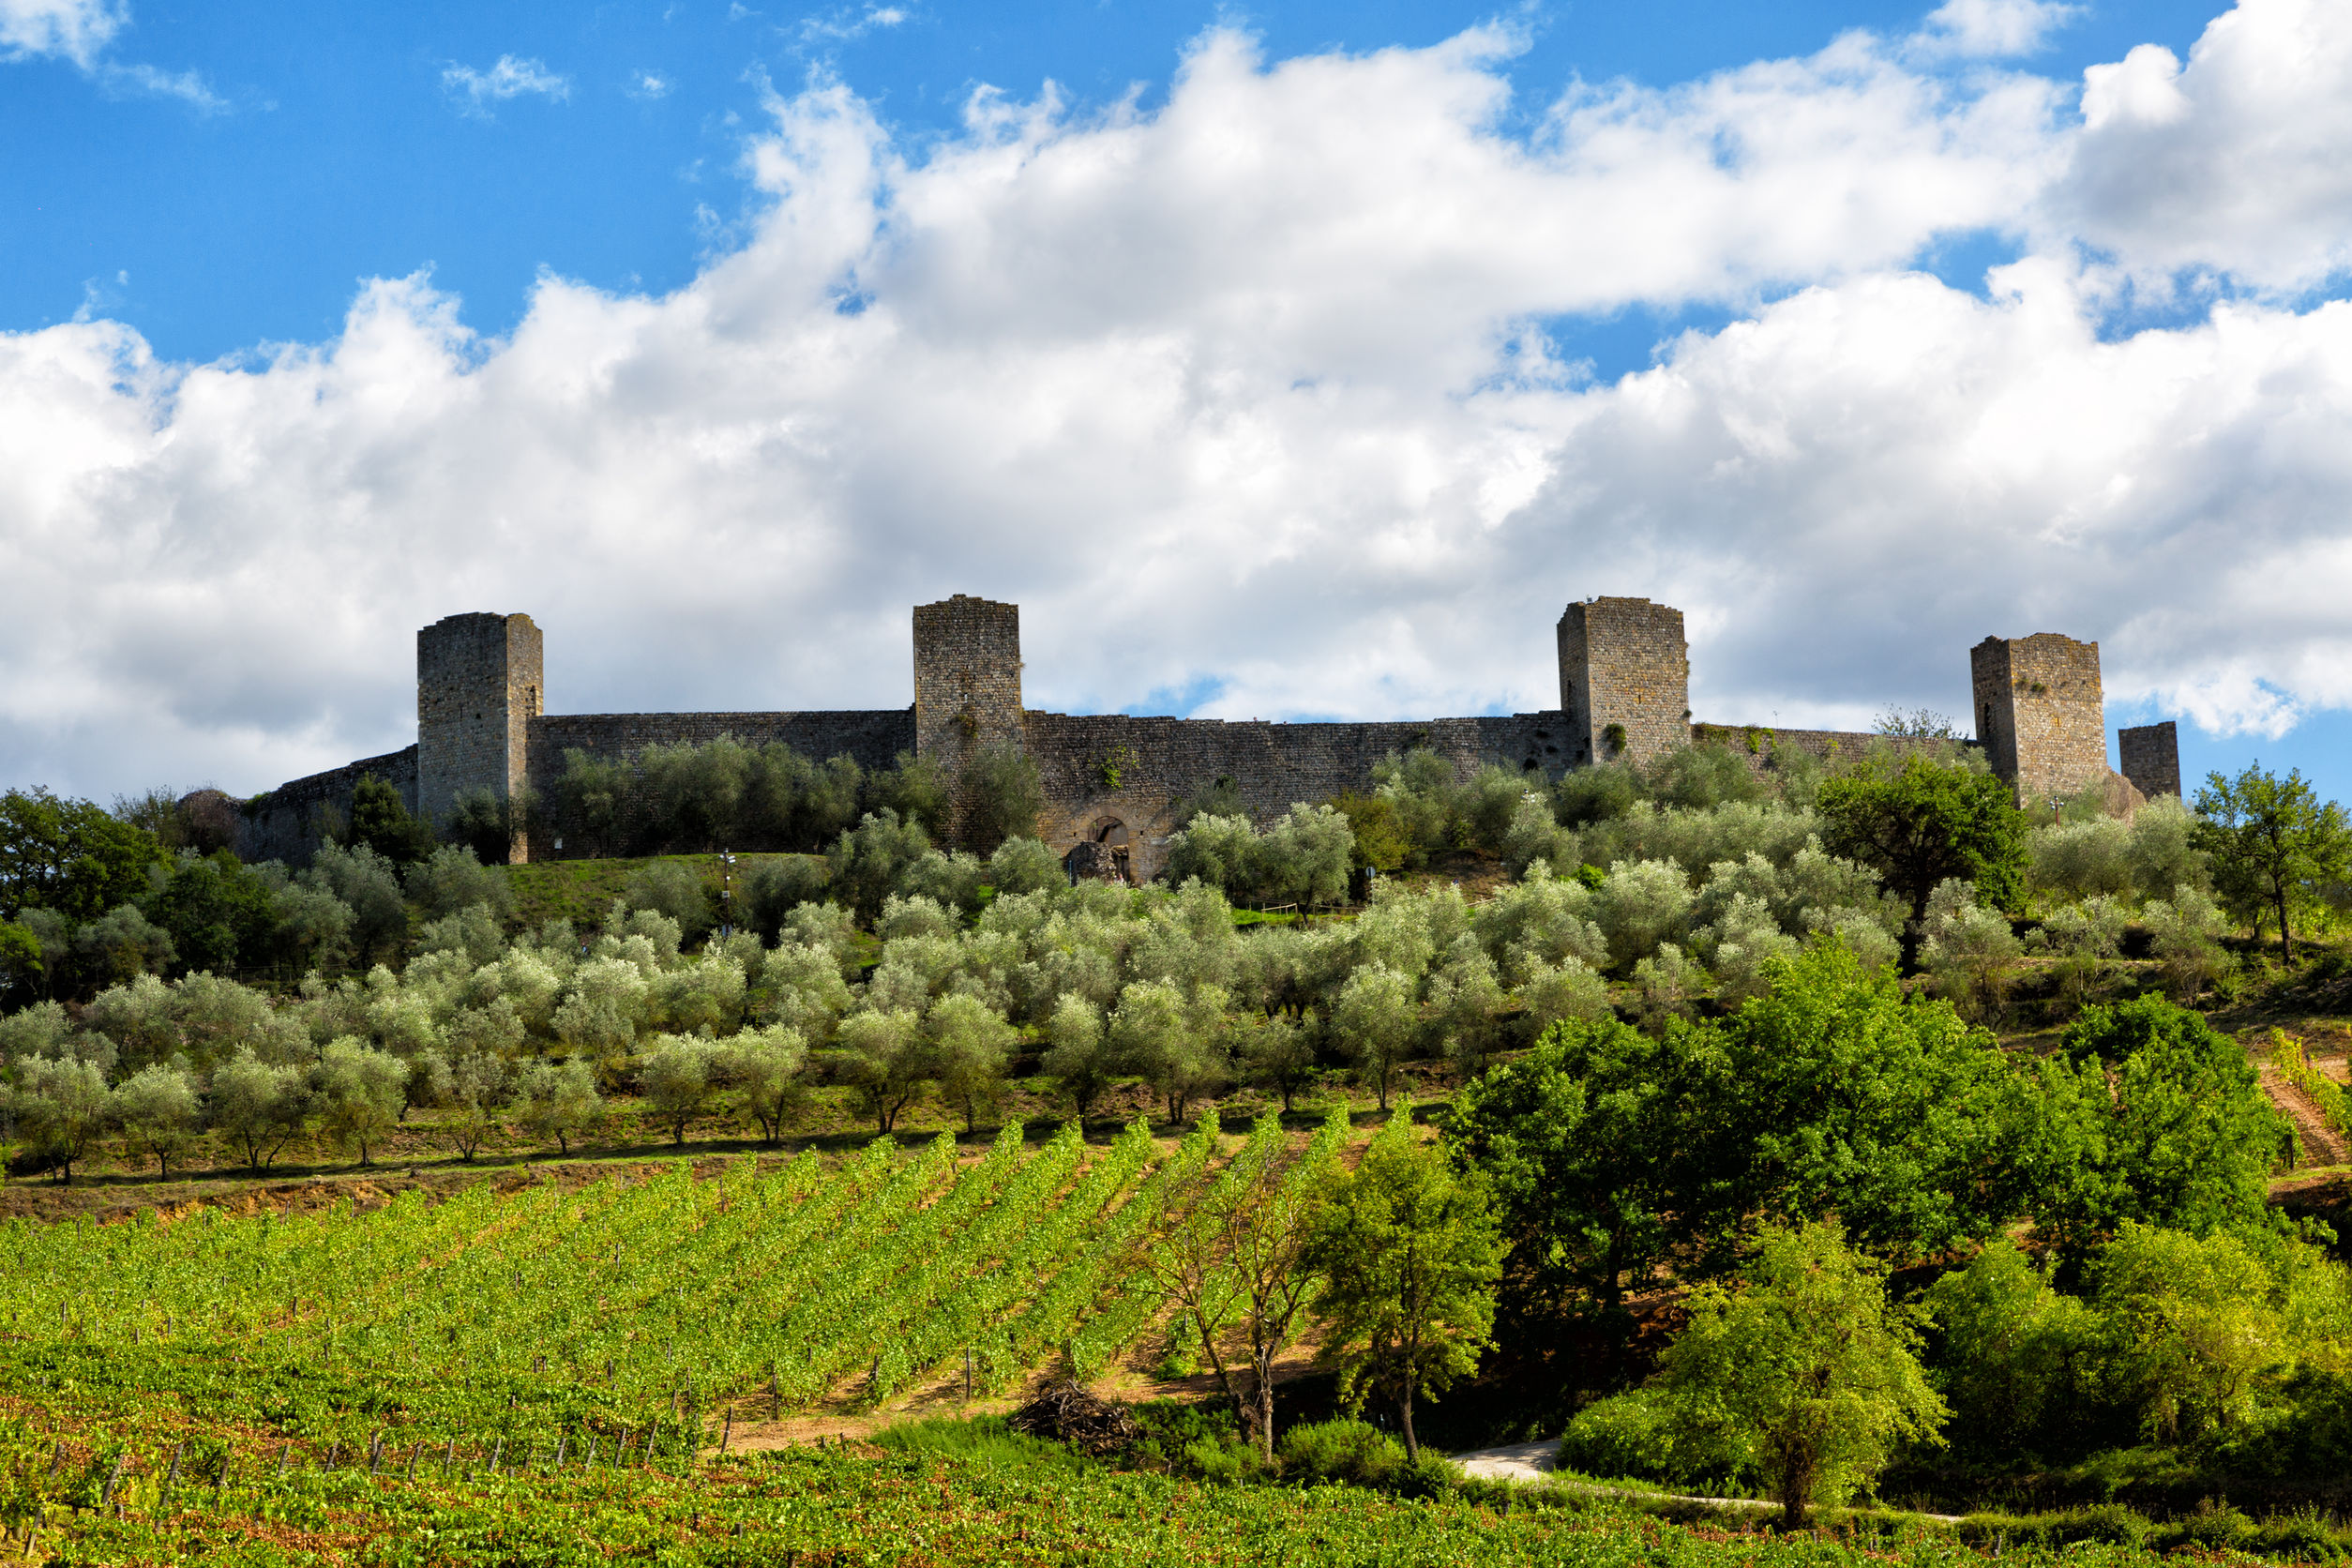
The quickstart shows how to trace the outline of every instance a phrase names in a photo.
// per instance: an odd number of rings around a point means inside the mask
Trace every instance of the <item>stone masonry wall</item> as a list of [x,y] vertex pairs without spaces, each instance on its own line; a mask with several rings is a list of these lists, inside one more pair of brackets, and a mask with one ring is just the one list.
[[[1617,759],[1642,763],[1689,742],[1688,656],[1682,611],[1641,598],[1601,597],[1568,606],[1557,627],[1562,705],[1573,737],[1573,763]],[[1606,735],[1612,724],[1623,727],[1623,752],[1613,749]]]
[[413,745],[395,752],[359,761],[333,770],[284,783],[242,808],[235,852],[247,863],[276,859],[297,867],[306,865],[321,841],[322,816],[329,812],[347,823],[354,787],[362,777],[372,775],[393,785],[412,811],[415,808],[417,787],[417,747]]
[[[819,763],[845,753],[869,771],[886,769],[915,744],[912,709],[769,713],[721,712],[690,714],[541,716],[529,723],[528,778],[543,797],[562,775],[565,751],[577,748],[600,761],[620,761],[654,745],[704,744],[725,733],[754,748],[779,741]],[[533,859],[577,858],[583,852],[576,845],[568,854],[557,852],[550,841],[532,846]]]
[[1082,839],[1096,838],[1112,823],[1125,828],[1137,875],[1149,878],[1161,867],[1177,807],[1222,777],[1230,779],[1252,818],[1262,823],[1286,812],[1294,802],[1319,803],[1344,792],[1369,791],[1373,766],[1388,754],[1425,746],[1452,761],[1461,779],[1489,762],[1522,771],[1535,786],[1558,777],[1570,763],[1567,716],[1558,712],[1418,721],[1318,723],[1234,722],[1124,716],[1075,716],[1032,711],[1025,714],[1026,752],[1037,761],[1048,804],[1039,834],[1058,853],[1065,854]]
[[2166,794],[2178,797],[2182,793],[2176,723],[2171,720],[2151,725],[2122,729],[2118,732],[2120,771],[2142,794],[2150,799]]
[[[1796,748],[1827,761],[1849,758],[1877,743],[1886,742],[1900,751],[1923,743],[1902,737],[1888,737],[1870,731],[1833,731],[1694,722],[1690,727],[1690,744],[1723,744],[1737,751],[1746,751],[1759,767],[1768,761],[1775,746]],[[1962,746],[1977,746],[1980,742],[1960,741]]]
[[[469,613],[447,617],[419,631],[417,641],[418,702],[418,811],[439,822],[448,816],[460,792],[486,787],[503,799],[527,783],[528,723],[543,710],[543,635],[526,614]],[[518,860],[527,852],[519,844]]]
[[2063,796],[2088,789],[2105,791],[2108,773],[2098,646],[2051,632],[2015,640],[1989,638],[1971,650],[1971,675],[1980,733],[1996,774],[2013,782],[2021,802],[2036,796]]

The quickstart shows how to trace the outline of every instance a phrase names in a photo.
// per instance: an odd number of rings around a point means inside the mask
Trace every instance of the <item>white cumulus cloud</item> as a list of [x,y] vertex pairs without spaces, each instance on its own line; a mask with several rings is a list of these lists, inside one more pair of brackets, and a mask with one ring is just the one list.
[[542,97],[558,101],[568,99],[571,84],[567,78],[550,70],[538,59],[504,54],[486,71],[459,63],[448,63],[442,74],[443,84],[466,113],[487,117],[491,105],[525,96]]
[[[167,778],[251,791],[411,737],[415,628],[458,610],[529,611],[547,630],[550,711],[904,705],[910,605],[961,591],[1021,602],[1031,704],[1079,712],[1153,702],[1216,716],[1421,716],[1554,705],[1553,624],[1571,597],[1644,594],[1687,610],[1701,718],[1856,724],[1891,704],[1966,708],[1968,648],[1984,636],[2058,630],[2102,641],[2110,690],[2220,729],[2274,734],[2314,709],[2351,706],[2352,306],[2255,293],[2153,330],[2116,326],[2116,269],[2171,266],[2165,243],[2258,284],[2330,230],[2294,160],[2247,167],[2245,189],[2135,231],[2129,193],[2088,182],[2097,139],[2148,116],[2031,75],[1977,67],[1964,83],[1906,64],[1907,42],[1864,37],[1666,89],[1575,86],[1524,136],[1505,131],[1507,33],[1482,28],[1433,48],[1266,62],[1230,30],[1204,36],[1155,112],[976,95],[963,134],[916,155],[839,83],[780,99],[746,155],[761,201],[694,281],[653,298],[544,277],[512,335],[485,340],[426,277],[370,282],[333,339],[203,367],[158,363],[134,332],[101,319],[0,338],[0,749],[15,776],[100,792]],[[1643,373],[1596,382],[1570,364],[1576,323],[1697,303],[1732,306],[1729,326],[1682,335]],[[1944,236],[2009,231],[2028,252],[1977,294],[1911,269]],[[2178,79],[2196,115],[2225,65],[2209,34]],[[2302,214],[2256,233],[2232,213]]]
[[16,59],[52,55],[67,58],[87,69],[126,22],[126,10],[116,0],[0,0],[0,58]]
[[2294,291],[2322,283],[2352,266],[2352,8],[2334,0],[2246,0],[2208,26],[2184,65],[2166,48],[2142,44],[2118,61],[2086,72],[2082,133],[2073,144],[2072,167],[2051,199],[2051,220],[2061,231],[2113,252],[2125,268],[2148,279],[2186,273],[2225,276],[2256,288]]
[[2051,0],[1948,0],[1926,17],[1924,25],[1913,41],[1916,50],[1930,56],[1998,57],[2029,54],[2041,48],[2049,34],[2079,15],[2082,7]]

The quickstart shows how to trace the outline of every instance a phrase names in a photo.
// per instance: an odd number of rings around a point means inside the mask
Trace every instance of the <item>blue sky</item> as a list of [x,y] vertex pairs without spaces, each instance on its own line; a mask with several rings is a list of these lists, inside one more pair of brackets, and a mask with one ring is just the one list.
[[[93,311],[133,324],[165,356],[205,360],[267,341],[315,340],[335,333],[360,280],[432,267],[435,284],[463,298],[468,324],[488,334],[510,330],[541,267],[610,290],[666,292],[686,284],[745,208],[741,143],[766,93],[829,72],[865,97],[912,141],[956,132],[971,93],[984,83],[1025,98],[1052,80],[1079,106],[1163,102],[1180,52],[1207,26],[1237,24],[1259,36],[1270,56],[1433,44],[1498,17],[1525,31],[1528,46],[1506,68],[1525,109],[1540,109],[1573,79],[1670,84],[1754,60],[1809,53],[1849,27],[1904,31],[1923,14],[1920,5],[1581,3],[1518,9],[1398,3],[1242,8],[1202,4],[852,7],[810,10],[712,0],[558,6],[283,7],[226,0],[200,6],[139,1],[107,53],[111,65],[148,68],[214,99],[209,105],[56,58],[16,64],[0,92],[0,186],[11,238],[0,254],[0,328],[33,329]],[[2032,65],[2062,78],[2150,40],[2185,53],[2212,13],[2209,4],[2091,6],[2053,32]],[[1607,369],[1644,367],[1659,336],[1725,319],[1722,311],[1632,310],[1562,324],[1569,338]],[[490,73],[501,58],[532,62],[564,88],[479,99],[445,80],[453,68]],[[1983,238],[1928,260],[1960,287],[1981,288],[1983,264],[2014,248]]]
[[0,779],[107,793],[166,779],[249,791],[405,739],[414,627],[457,609],[530,610],[547,627],[557,709],[901,704],[907,604],[961,590],[1024,603],[1033,704],[1270,716],[1414,715],[1548,705],[1550,625],[1569,597],[1641,593],[1689,611],[1700,716],[1852,725],[1891,705],[1965,711],[1966,648],[1983,635],[2059,630],[2103,641],[2114,725],[2179,717],[2189,774],[2261,758],[2352,794],[2352,328],[2340,306],[2352,252],[2352,23],[2320,4],[1550,5],[838,7],[717,4],[330,8],[0,0]]

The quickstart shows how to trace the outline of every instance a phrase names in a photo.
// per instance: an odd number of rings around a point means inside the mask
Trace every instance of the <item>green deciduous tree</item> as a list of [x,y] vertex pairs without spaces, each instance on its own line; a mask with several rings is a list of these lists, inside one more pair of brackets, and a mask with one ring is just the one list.
[[1356,1407],[1374,1389],[1396,1400],[1409,1460],[1420,1457],[1413,1419],[1416,1399],[1434,1396],[1473,1371],[1491,1334],[1501,1243],[1482,1185],[1450,1166],[1442,1151],[1417,1139],[1409,1116],[1398,1115],[1374,1139],[1355,1171],[1336,1173],[1327,1187],[1304,1265],[1322,1280],[1313,1311],[1323,1325],[1322,1358],[1339,1367],[1341,1396]]
[[2195,842],[2210,854],[2216,888],[2228,907],[2257,929],[2265,912],[2277,918],[2282,957],[2292,962],[2292,917],[2317,900],[2325,884],[2342,882],[2352,864],[2352,831],[2339,804],[2322,801],[2297,769],[2282,779],[2254,762],[2234,779],[2213,771],[2195,798],[2199,822]]
[[1037,762],[1009,742],[982,746],[966,767],[962,783],[965,809],[965,847],[985,856],[1011,838],[1034,837],[1046,800]]
[[2106,1340],[2108,1379],[2118,1395],[2139,1412],[2146,1436],[2164,1442],[2238,1425],[2251,1413],[2257,1378],[2287,1356],[2290,1335],[2271,1273],[2243,1241],[2224,1232],[2204,1238],[2128,1222],[2090,1265],[2088,1280]]
[[269,961],[276,944],[279,921],[271,886],[225,850],[211,857],[203,857],[184,851],[166,878],[141,900],[142,912],[170,935],[177,962],[190,969],[226,972],[241,962],[250,964]]
[[87,921],[145,894],[150,867],[165,864],[164,849],[152,833],[119,820],[91,802],[57,797],[45,788],[0,792],[0,919],[13,920],[27,908],[52,908],[71,920]]
[[346,839],[347,847],[364,846],[397,866],[403,867],[428,859],[440,842],[430,822],[413,816],[399,791],[390,783],[368,774],[354,785]]
[[1964,1267],[1942,1274],[1923,1300],[1941,1349],[1937,1360],[1953,1415],[1954,1442],[1984,1457],[2036,1451],[2052,1432],[2070,1424],[2097,1399],[2097,1325],[2083,1303],[2054,1289],[2047,1272],[2039,1268],[2006,1236],[1990,1244]]
[[1915,1354],[1918,1337],[1906,1316],[1889,1305],[1881,1274],[1848,1249],[1834,1223],[1816,1222],[1793,1230],[1769,1227],[1758,1235],[1756,1254],[1737,1289],[1705,1285],[1692,1294],[1688,1325],[1662,1355],[1657,1385],[1668,1396],[1677,1424],[1745,1443],[1762,1470],[1789,1528],[1802,1528],[1814,1505],[1839,1500],[1874,1478],[1905,1441],[1938,1442],[1948,1409],[1928,1385]]
[[1827,849],[1875,869],[1909,908],[1902,941],[1902,960],[1907,972],[1916,968],[1931,897],[1937,885],[1955,877],[1974,883],[1980,902],[2011,911],[2021,903],[2027,860],[2026,819],[2014,807],[2010,786],[1989,774],[1914,754],[1896,763],[1871,764],[1824,781],[1817,795]]
[[2087,1008],[2067,1029],[2060,1052],[2034,1065],[2033,1097],[2001,1141],[2021,1173],[2021,1203],[2033,1214],[2036,1229],[2077,1260],[2132,1220],[2206,1235],[2215,1229],[2261,1225],[2268,1204],[2268,1177],[2291,1150],[2292,1129],[2270,1104],[2242,1047],[2212,1029],[2201,1016],[2151,995],[2118,1004]]
[[[1230,1405],[1267,1463],[1273,1462],[1274,1435],[1274,1364],[1295,1338],[1319,1279],[1305,1259],[1314,1233],[1322,1172],[1311,1169],[1292,1174],[1296,1158],[1318,1157],[1313,1151],[1292,1157],[1277,1137],[1246,1144],[1244,1153],[1219,1169],[1199,1168],[1158,1190],[1159,1210],[1137,1261],[1199,1337]],[[1233,1362],[1232,1350],[1246,1360],[1246,1389]]]

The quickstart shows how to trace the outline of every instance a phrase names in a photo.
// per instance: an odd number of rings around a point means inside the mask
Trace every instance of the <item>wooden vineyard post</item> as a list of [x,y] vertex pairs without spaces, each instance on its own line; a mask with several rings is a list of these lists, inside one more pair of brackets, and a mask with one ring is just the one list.
[[771,1380],[772,1405],[772,1420],[781,1420],[781,1407],[780,1372],[773,1372]]
[[422,1444],[420,1440],[413,1444],[412,1453],[408,1462],[403,1479],[405,1484],[413,1484],[418,1458],[421,1454]]
[[967,1346],[964,1351],[964,1402],[968,1407],[972,1392],[972,1356],[971,1348]]
[[719,1449],[720,1454],[726,1454],[731,1435],[732,1410],[731,1406],[726,1410]]

